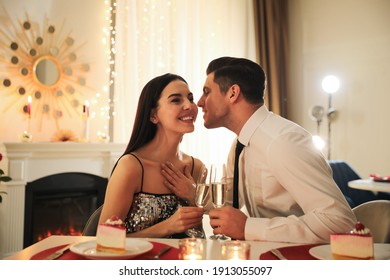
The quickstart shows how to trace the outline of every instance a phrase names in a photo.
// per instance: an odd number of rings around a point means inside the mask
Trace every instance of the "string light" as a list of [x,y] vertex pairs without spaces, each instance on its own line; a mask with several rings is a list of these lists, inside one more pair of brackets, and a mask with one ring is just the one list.
[[[101,92],[96,92],[95,96],[96,100],[101,98],[103,96],[107,96],[107,100],[100,104],[104,104],[97,110],[99,111],[92,113],[91,117],[99,117],[106,120],[109,124],[104,124],[103,131],[98,130],[97,134],[99,141],[103,141],[105,142],[113,140],[113,122],[114,108],[113,99],[114,93],[115,71],[115,56],[116,52],[115,45],[115,34],[116,36],[115,25],[116,9],[117,5],[116,0],[104,0],[105,7],[104,17],[106,21],[107,25],[102,30],[103,36],[101,40],[106,49],[106,53],[108,60],[108,65],[105,71],[108,75],[109,78],[108,85],[103,86]],[[94,103],[96,104],[99,102],[95,101]]]
[[116,0],[111,0],[110,17],[110,56],[109,54],[110,62],[110,71],[109,94],[109,118],[109,135],[110,139],[113,139],[114,118],[115,114],[114,107],[114,93],[115,91],[114,87],[115,75],[115,57],[116,53],[115,46],[116,42],[115,40],[116,32],[115,28],[116,22],[117,3]]

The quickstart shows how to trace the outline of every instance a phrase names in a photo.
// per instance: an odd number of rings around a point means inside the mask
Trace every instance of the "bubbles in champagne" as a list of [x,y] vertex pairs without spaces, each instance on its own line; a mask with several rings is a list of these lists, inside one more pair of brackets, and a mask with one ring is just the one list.
[[212,201],[215,208],[223,207],[226,202],[227,183],[212,183]]
[[206,198],[208,194],[209,190],[209,185],[203,184],[198,184],[196,188],[195,198],[195,202],[196,206],[200,207],[204,207],[205,206]]

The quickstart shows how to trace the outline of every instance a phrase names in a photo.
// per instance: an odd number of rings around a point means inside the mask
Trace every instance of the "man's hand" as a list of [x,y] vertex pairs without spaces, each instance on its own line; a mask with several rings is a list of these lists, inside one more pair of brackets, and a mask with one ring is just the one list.
[[234,239],[245,240],[245,226],[247,217],[244,213],[237,209],[230,206],[225,206],[221,208],[217,208],[210,210],[209,214],[210,220],[210,224],[213,229],[213,234],[224,234]]

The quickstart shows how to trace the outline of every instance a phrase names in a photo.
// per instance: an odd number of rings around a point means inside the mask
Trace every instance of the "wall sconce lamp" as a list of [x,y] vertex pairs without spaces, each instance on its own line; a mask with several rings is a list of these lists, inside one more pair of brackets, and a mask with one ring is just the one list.
[[320,133],[320,129],[321,123],[325,114],[328,120],[328,142],[327,140],[328,148],[328,159],[332,158],[331,157],[331,124],[333,120],[337,117],[337,110],[332,107],[332,95],[338,91],[340,86],[340,82],[338,78],[332,75],[327,75],[329,76],[324,77],[322,81],[322,88],[328,95],[328,107],[325,112],[325,107],[319,105],[313,106],[310,110],[309,114],[317,123],[317,135],[313,136],[313,140],[317,148],[321,150],[324,147],[325,143],[319,135]]

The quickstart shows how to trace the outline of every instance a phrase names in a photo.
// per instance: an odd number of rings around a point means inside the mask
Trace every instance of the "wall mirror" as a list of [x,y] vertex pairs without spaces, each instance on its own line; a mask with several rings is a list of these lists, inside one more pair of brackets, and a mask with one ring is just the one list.
[[37,83],[40,83],[41,86],[51,87],[56,85],[59,81],[61,77],[61,73],[62,71],[61,66],[55,58],[49,55],[46,55],[39,58],[34,62],[33,69],[33,75]]
[[0,50],[0,91],[3,101],[2,111],[15,110],[28,114],[28,96],[32,98],[31,111],[32,116],[45,116],[59,119],[66,114],[70,116],[82,114],[82,105],[86,98],[84,93],[88,90],[87,83],[87,76],[90,70],[90,64],[82,60],[81,47],[64,27],[65,23],[58,29],[46,19],[43,28],[37,23],[30,20],[28,14],[24,20],[15,22],[10,18],[9,14],[5,13],[5,19],[0,22],[0,41],[2,46]]

